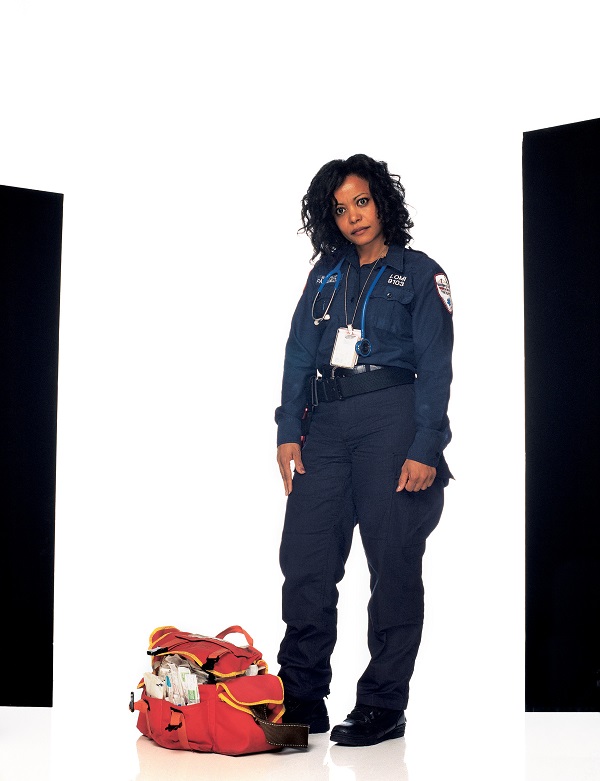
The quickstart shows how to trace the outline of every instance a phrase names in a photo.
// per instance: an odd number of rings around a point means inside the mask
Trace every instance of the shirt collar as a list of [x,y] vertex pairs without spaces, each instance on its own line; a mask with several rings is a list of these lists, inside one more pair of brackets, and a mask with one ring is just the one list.
[[[405,248],[396,244],[390,244],[385,260],[385,265],[390,266],[399,271],[402,272],[404,268],[404,256]],[[358,255],[355,247],[351,246],[347,252],[346,256],[351,265],[358,269],[359,265]]]

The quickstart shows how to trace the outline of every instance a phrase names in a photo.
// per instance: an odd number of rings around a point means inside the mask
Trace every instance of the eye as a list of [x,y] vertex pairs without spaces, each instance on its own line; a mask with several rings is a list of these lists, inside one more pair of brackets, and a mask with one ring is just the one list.
[[339,206],[335,207],[334,213],[336,216],[340,216],[344,213],[345,209],[343,206]]
[[366,206],[368,202],[369,199],[366,197],[362,197],[357,200],[357,205],[360,206]]

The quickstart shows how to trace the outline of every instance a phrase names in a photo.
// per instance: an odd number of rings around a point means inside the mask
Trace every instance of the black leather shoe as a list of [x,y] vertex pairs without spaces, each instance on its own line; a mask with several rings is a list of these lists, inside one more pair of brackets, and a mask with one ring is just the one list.
[[282,722],[286,724],[309,724],[310,734],[321,733],[329,731],[330,725],[326,706],[323,699],[313,700],[302,700],[286,694],[284,698],[285,712],[282,718]]
[[330,736],[332,741],[340,745],[353,746],[366,746],[373,745],[392,738],[402,737],[405,732],[406,719],[403,711],[386,709],[358,703],[344,721],[333,729]]

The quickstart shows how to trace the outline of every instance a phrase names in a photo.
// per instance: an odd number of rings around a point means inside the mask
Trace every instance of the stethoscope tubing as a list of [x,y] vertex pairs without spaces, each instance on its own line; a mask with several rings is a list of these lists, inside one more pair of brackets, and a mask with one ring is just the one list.
[[358,340],[355,345],[355,350],[358,355],[362,357],[367,357],[371,354],[372,348],[370,341],[365,337],[366,312],[368,301],[377,283],[386,269],[386,264],[384,264],[379,271],[372,282],[368,290],[363,304],[361,320],[361,339]]
[[[314,299],[311,312],[314,323],[317,327],[323,320],[329,319],[328,314],[330,308],[334,297],[340,285],[342,276],[341,271],[342,264],[344,263],[345,255],[336,266],[325,276],[320,284]],[[314,318],[314,308],[318,297],[331,278],[334,274],[338,274],[334,283],[334,290],[324,313],[320,318]]]
[[379,280],[385,271],[385,269],[388,267],[384,264],[379,271],[372,282],[368,290],[363,303],[362,313],[361,320],[361,333],[364,339],[366,317],[366,312],[368,301],[373,291]]

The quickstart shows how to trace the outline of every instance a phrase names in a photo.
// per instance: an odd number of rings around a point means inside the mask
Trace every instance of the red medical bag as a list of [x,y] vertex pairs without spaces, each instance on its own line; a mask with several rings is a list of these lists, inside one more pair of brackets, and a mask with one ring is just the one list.
[[[162,659],[174,655],[188,661],[192,668],[200,671],[206,682],[198,686],[199,700],[193,704],[176,704],[168,699],[149,696],[142,680],[138,688],[142,688],[141,698],[136,703],[132,692],[130,710],[139,712],[137,727],[145,735],[166,748],[236,755],[276,750],[286,746],[306,748],[308,741],[308,726],[281,724],[284,711],[282,680],[270,674],[261,653],[254,647],[252,638],[240,626],[233,626],[212,637],[183,632],[171,626],[157,628],[151,633],[148,653],[153,659],[153,671],[158,672]],[[244,634],[248,645],[238,646],[223,639],[232,632]]]

